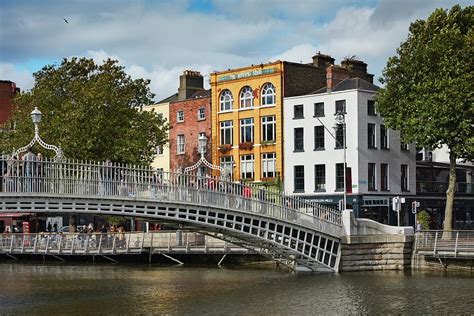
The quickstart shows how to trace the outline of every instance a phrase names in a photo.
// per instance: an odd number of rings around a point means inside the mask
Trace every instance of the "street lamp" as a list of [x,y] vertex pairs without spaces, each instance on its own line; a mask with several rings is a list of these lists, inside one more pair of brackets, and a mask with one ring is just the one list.
[[219,170],[222,179],[226,179],[229,175],[228,171],[227,169],[220,166],[213,165],[213,164],[208,161],[205,157],[205,155],[207,144],[208,138],[204,135],[200,135],[198,138],[198,151],[201,155],[199,161],[195,164],[191,166],[184,169],[184,173],[187,173],[196,169],[202,164],[209,168],[213,170]]
[[41,138],[39,134],[39,123],[41,122],[42,114],[40,110],[36,107],[31,113],[31,118],[33,123],[35,127],[35,134],[33,138],[28,145],[25,146],[13,151],[13,156],[19,157],[18,156],[20,153],[25,152],[30,148],[37,142],[44,148],[49,150],[53,150],[55,153],[54,161],[59,161],[63,159],[63,153],[61,147],[56,146],[45,143]]
[[[336,131],[336,135],[335,139],[338,144],[343,146],[343,175],[344,179],[343,183],[344,187],[343,200],[343,209],[345,209],[347,205],[347,200],[346,167],[346,134],[345,115],[342,111],[338,111],[335,115],[335,119],[336,125],[334,126]],[[342,124],[343,142],[341,145],[337,139],[337,131],[340,127]]]

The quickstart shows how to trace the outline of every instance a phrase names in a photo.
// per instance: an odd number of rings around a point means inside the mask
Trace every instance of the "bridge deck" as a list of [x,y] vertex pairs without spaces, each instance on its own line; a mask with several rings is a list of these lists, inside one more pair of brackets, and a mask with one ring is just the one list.
[[474,258],[474,231],[452,231],[448,232],[440,231],[423,231],[417,233],[415,238],[415,253],[438,258]]

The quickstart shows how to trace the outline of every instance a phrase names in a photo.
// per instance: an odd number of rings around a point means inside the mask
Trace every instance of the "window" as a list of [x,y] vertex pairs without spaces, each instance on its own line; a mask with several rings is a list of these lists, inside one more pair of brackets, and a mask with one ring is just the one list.
[[405,143],[401,143],[401,150],[404,151],[409,151],[409,144]]
[[158,145],[157,148],[157,156],[163,156],[164,154],[164,152],[163,145]]
[[388,135],[388,131],[385,126],[386,125],[380,125],[380,145],[381,149],[389,149],[389,144],[388,139],[389,141]]
[[377,115],[375,109],[375,101],[373,100],[368,100],[367,103],[367,114],[370,115]]
[[184,154],[185,152],[185,136],[183,135],[177,135],[177,154]]
[[318,102],[320,103],[314,103],[314,117],[324,117],[324,103],[322,102]]
[[233,168],[233,156],[225,156],[220,158],[220,167],[227,171],[232,172]]
[[304,151],[304,129],[302,128],[295,128],[294,131],[294,151],[296,152],[300,152]]
[[371,191],[375,191],[376,189],[376,164],[374,163],[368,163],[368,190]]
[[315,171],[315,191],[325,191],[326,177],[325,179],[326,175],[325,165],[323,164],[316,164],[318,165],[314,165]]
[[265,153],[263,154],[262,155],[262,177],[265,178],[272,178],[276,176],[276,153]]
[[381,164],[380,181],[380,187],[381,191],[388,191],[389,189],[388,183],[389,185],[388,178],[389,177],[388,170],[388,164],[383,163]]
[[409,191],[409,172],[408,165],[403,165],[402,163],[401,168],[401,191]]
[[304,106],[302,105],[294,105],[294,119],[299,119],[304,118]]
[[241,158],[241,167],[240,165],[241,173],[241,178],[244,179],[253,179],[254,177],[254,156],[255,155],[252,154],[248,155],[242,155]]
[[343,124],[337,124],[336,131],[336,136],[335,149],[342,149],[345,141],[345,130]]
[[375,124],[368,123],[368,148],[376,148],[376,133]]
[[304,166],[302,165],[297,165],[299,166],[294,166],[294,191],[297,192],[304,192]]
[[243,88],[242,89],[240,95],[240,108],[250,108],[254,106],[253,101],[253,92],[251,88],[252,87],[246,86]]
[[324,139],[324,127],[322,126],[315,126],[314,129],[314,149],[317,150],[324,150],[325,146]]
[[262,141],[269,142],[274,142],[275,140],[276,126],[276,121],[275,116],[265,116],[263,117],[262,118]]
[[227,90],[222,91],[220,98],[220,111],[227,111],[232,110],[233,106],[233,101],[232,94],[229,90],[225,89]]
[[178,111],[177,114],[177,122],[184,122],[184,111]]
[[274,85],[270,83],[266,83],[262,88],[262,105],[275,105],[276,103],[276,94]]
[[204,120],[205,118],[205,108],[199,108],[198,111],[198,120]]
[[254,138],[253,139],[254,125],[254,119],[252,118],[248,118],[244,119],[240,119],[240,141],[241,143],[248,142],[253,142]]
[[233,144],[233,123],[230,119],[229,121],[224,121],[220,122],[220,143],[221,145],[228,144]]
[[344,164],[342,163],[337,163],[336,166],[336,191],[344,191]]
[[346,100],[339,100],[337,101],[336,102],[335,113],[346,113]]

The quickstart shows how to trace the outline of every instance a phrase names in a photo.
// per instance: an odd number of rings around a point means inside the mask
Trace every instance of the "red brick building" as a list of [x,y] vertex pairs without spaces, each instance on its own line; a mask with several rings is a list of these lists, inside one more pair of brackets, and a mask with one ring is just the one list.
[[[203,133],[208,139],[206,154],[206,158],[209,162],[211,159],[210,144],[211,146],[211,119],[210,90],[204,90],[203,83],[203,77],[199,72],[193,71],[185,71],[180,77],[180,86],[178,92],[178,101],[170,102],[169,109],[170,124],[171,128],[169,134],[170,158],[170,170],[174,171],[191,166],[197,162],[200,158],[198,151],[198,137]],[[201,172],[205,172],[204,168]]]
[[16,94],[20,92],[20,89],[15,86],[17,85],[13,82],[5,80],[0,80],[0,127],[2,127],[12,114],[13,110],[13,106],[12,102]]

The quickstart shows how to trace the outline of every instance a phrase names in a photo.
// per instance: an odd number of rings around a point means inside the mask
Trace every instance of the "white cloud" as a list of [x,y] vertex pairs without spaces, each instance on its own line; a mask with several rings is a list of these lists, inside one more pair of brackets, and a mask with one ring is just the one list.
[[17,87],[18,87],[22,90],[28,90],[33,87],[34,81],[32,74],[28,71],[23,69],[18,69],[15,65],[8,63],[0,63],[0,80],[9,80],[16,83]]

